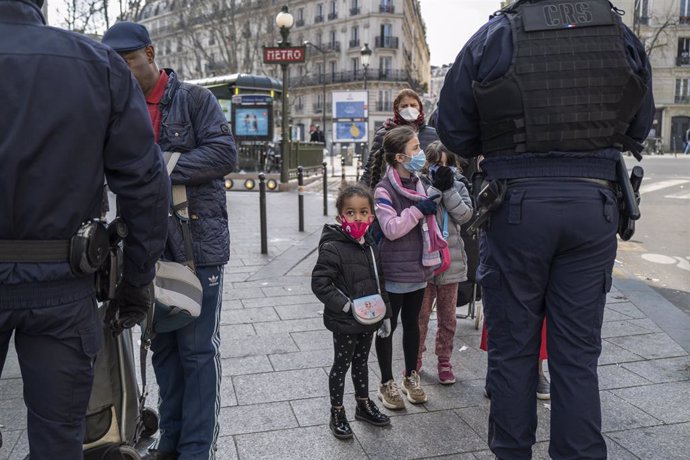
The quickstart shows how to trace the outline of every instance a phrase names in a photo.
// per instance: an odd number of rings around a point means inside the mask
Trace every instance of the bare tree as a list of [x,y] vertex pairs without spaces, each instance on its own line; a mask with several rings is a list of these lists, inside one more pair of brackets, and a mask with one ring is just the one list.
[[82,33],[91,34],[101,34],[106,30],[118,19],[122,19],[126,18],[131,19],[138,17],[146,0],[117,0],[116,4],[110,0],[68,0],[63,7],[58,7],[56,16],[57,24],[67,29]]
[[[673,9],[675,4],[671,3],[667,11],[661,15],[655,16],[650,14],[648,0],[635,0],[634,5],[633,31],[640,39],[644,39],[645,49],[647,55],[651,57],[652,53],[657,49],[664,48],[669,45],[669,35],[676,30],[679,24],[679,13]],[[643,26],[650,26],[651,33],[644,33]]]

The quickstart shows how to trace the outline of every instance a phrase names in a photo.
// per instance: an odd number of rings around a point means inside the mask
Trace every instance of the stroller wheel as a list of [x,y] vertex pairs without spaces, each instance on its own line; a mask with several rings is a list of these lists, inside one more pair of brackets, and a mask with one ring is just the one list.
[[119,453],[122,459],[123,460],[141,460],[141,457],[137,451],[131,446],[124,445],[119,447]]
[[159,425],[159,414],[153,409],[148,407],[142,408],[141,416],[143,425],[143,429],[141,435],[144,437],[149,437],[153,435],[158,431]]

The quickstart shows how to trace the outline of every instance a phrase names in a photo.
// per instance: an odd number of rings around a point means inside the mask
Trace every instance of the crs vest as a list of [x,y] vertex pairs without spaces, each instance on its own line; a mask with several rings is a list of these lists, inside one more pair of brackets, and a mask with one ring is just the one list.
[[642,101],[646,88],[641,78],[636,75],[628,61],[622,22],[607,0],[548,0],[521,4],[505,13],[511,25],[514,46],[512,63],[505,76],[489,83],[474,83],[473,90],[481,120],[480,129],[483,154],[500,153],[545,153],[550,151],[585,152],[614,147],[621,150],[640,151],[642,146],[625,134]]

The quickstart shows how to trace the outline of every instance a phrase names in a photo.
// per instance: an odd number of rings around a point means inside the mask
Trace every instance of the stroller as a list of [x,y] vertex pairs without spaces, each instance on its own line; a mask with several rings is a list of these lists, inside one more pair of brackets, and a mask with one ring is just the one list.
[[[152,436],[158,429],[159,418],[156,411],[143,406],[147,395],[146,380],[146,355],[150,344],[152,308],[143,327],[140,352],[142,388],[140,393],[137,383],[133,341],[131,329],[127,329],[115,336],[107,319],[109,315],[109,301],[101,304],[99,314],[103,327],[103,345],[94,362],[94,381],[86,415],[86,426],[83,444],[84,460],[140,460],[141,458],[134,446],[143,438]],[[118,229],[116,221],[108,227],[111,256],[104,271],[98,274],[100,278],[98,283],[99,299],[112,298],[115,283],[110,283],[112,276],[118,276],[118,265],[123,258],[119,242],[126,234],[126,229]]]

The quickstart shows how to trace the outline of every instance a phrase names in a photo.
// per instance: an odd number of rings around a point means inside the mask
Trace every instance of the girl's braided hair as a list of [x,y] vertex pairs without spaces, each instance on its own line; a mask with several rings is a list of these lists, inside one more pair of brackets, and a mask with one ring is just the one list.
[[403,125],[394,128],[387,132],[384,138],[382,146],[374,155],[369,186],[372,190],[377,185],[381,178],[384,170],[384,160],[390,166],[395,167],[395,155],[404,152],[407,144],[413,137],[417,136],[417,132],[411,126]]

